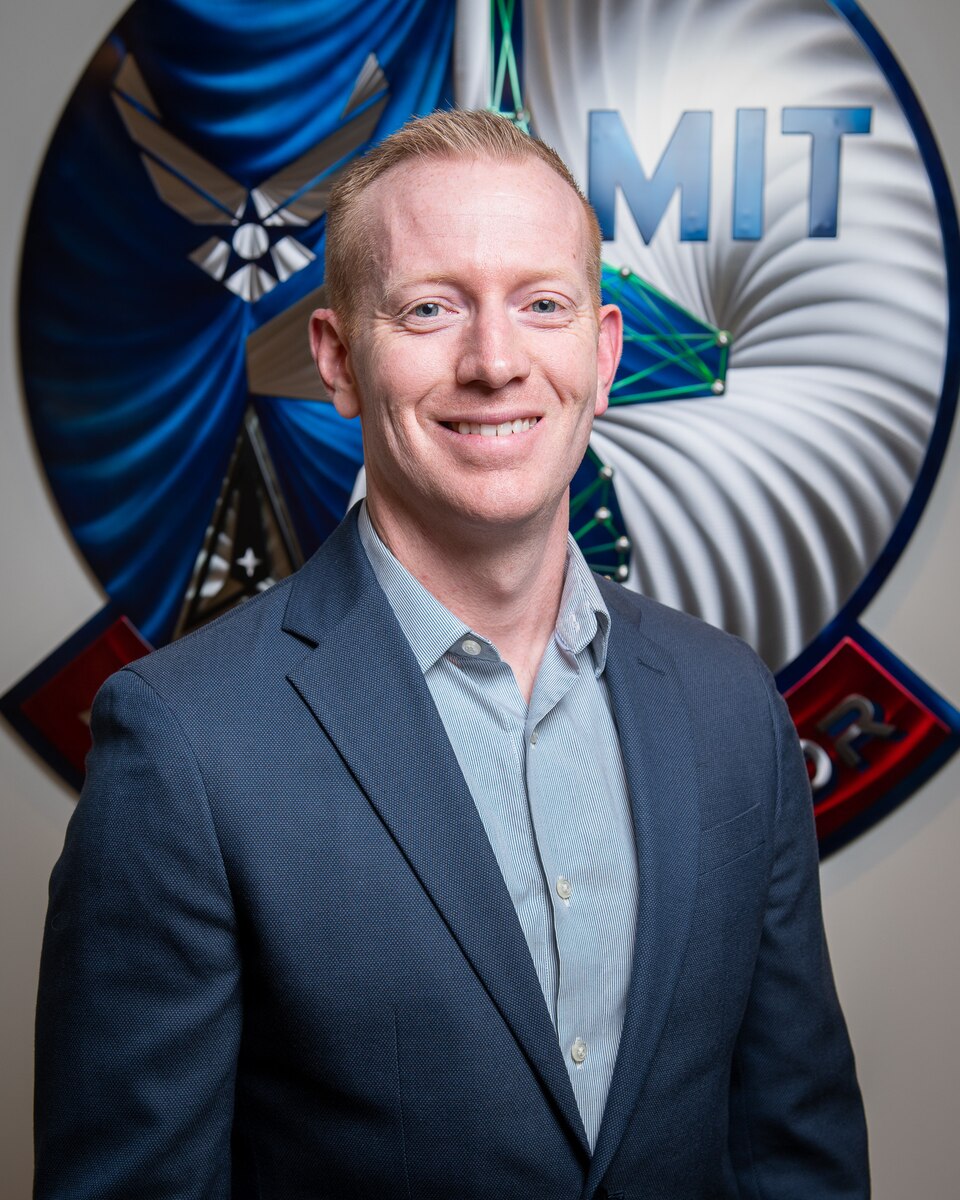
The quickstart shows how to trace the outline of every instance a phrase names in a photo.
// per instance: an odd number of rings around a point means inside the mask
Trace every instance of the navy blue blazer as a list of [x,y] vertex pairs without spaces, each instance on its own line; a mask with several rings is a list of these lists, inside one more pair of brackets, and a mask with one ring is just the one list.
[[591,1157],[555,1034],[514,908],[422,675],[364,555],[353,514],[300,572],[255,600],[112,677],[95,702],[89,775],[53,876],[40,982],[37,1035],[37,1197],[109,1200],[359,1198],[374,1200],[562,1200],[605,1196],[636,1200],[851,1200],[868,1196],[865,1131],[853,1062],[825,951],[808,780],[789,717],[768,673],[743,643],[618,587],[602,584],[612,619],[607,675],[634,815],[640,879],[636,948],[621,1047],[595,1152]]

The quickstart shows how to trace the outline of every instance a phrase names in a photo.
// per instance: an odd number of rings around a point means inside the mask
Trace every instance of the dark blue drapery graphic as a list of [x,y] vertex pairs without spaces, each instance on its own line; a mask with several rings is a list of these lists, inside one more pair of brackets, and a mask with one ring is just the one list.
[[[54,492],[81,550],[112,599],[154,645],[170,638],[245,415],[253,406],[303,551],[309,554],[342,515],[362,456],[358,425],[342,421],[328,404],[249,394],[246,366],[246,337],[322,284],[324,227],[322,215],[291,230],[314,260],[252,303],[235,294],[189,257],[206,238],[227,233],[188,219],[161,199],[111,93],[118,70],[132,59],[154,105],[152,123],[249,192],[335,132],[371,52],[386,80],[386,102],[373,133],[352,155],[415,115],[449,103],[454,4],[429,0],[301,0],[280,5],[206,0],[141,0],[128,11],[85,73],[59,125],[37,187],[25,244],[21,296],[21,345],[25,389],[38,447]],[[239,224],[257,216],[249,196]]]

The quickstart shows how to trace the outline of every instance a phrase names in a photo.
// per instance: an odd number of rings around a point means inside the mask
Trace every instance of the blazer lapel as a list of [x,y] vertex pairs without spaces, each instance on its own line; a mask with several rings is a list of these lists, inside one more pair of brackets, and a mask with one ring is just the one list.
[[295,578],[284,625],[287,631],[316,644],[289,677],[385,824],[511,1030],[570,1133],[588,1153],[586,1135],[522,929],[479,816],[417,662],[370,567],[357,534],[354,514]]
[[587,1194],[600,1182],[616,1152],[634,1110],[668,1014],[690,935],[696,890],[699,854],[699,800],[697,763],[689,713],[670,657],[636,630],[636,616],[617,613],[616,597],[606,593],[612,616],[606,675],[624,762],[633,813],[638,862],[638,907],[634,955],[624,1024],[615,1068],[589,1175]]

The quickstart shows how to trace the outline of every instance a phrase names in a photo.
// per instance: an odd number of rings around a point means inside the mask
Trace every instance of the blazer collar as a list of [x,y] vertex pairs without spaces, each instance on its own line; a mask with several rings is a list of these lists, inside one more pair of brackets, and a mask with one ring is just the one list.
[[350,769],[356,781],[379,814],[511,1030],[586,1160],[588,1143],[557,1040],[520,925],[490,844],[419,666],[372,571],[358,536],[356,508],[293,579],[282,628],[313,646],[288,677]]

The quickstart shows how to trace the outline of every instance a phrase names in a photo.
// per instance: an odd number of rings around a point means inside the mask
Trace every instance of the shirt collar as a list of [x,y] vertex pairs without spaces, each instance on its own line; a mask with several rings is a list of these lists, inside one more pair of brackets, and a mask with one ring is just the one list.
[[575,656],[589,646],[594,660],[594,672],[598,676],[604,671],[610,627],[610,617],[593,574],[573,536],[568,534],[567,567],[555,633],[559,645]]
[[[471,639],[482,648],[479,655],[470,647],[466,653],[475,657],[499,657],[489,641],[473,631],[442,604],[398,561],[376,533],[363,502],[360,511],[358,525],[360,539],[375,575],[397,618],[421,669],[425,673],[450,651],[460,654],[464,641]],[[590,646],[597,677],[604,671],[610,624],[610,617],[596,582],[575,540],[568,535],[567,566],[555,635],[561,649],[574,656]]]

